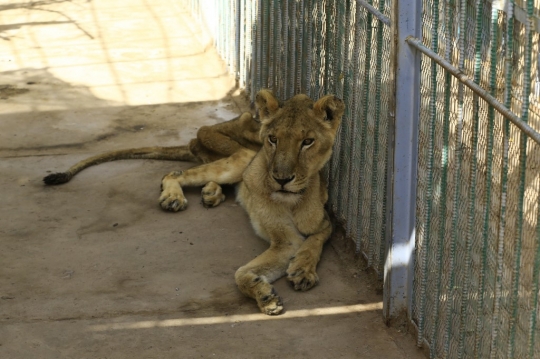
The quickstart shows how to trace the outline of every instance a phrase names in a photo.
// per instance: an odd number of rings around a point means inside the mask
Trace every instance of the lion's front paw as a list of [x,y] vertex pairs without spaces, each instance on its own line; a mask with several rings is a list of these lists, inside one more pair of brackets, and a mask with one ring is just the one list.
[[214,182],[209,182],[203,187],[202,192],[202,202],[205,208],[215,207],[221,203],[225,200],[225,195],[223,195],[221,186]]
[[264,314],[271,315],[276,315],[280,314],[283,310],[283,304],[281,298],[277,294],[277,293],[273,287],[269,295],[264,295],[258,298],[257,299],[257,303],[260,309]]
[[316,262],[308,252],[300,252],[291,261],[287,270],[287,278],[293,285],[295,290],[306,291],[318,284],[319,280],[316,270]]
[[184,210],[187,208],[188,202],[185,198],[183,194],[175,193],[168,193],[164,191],[161,195],[159,199],[160,205],[164,210],[176,212]]

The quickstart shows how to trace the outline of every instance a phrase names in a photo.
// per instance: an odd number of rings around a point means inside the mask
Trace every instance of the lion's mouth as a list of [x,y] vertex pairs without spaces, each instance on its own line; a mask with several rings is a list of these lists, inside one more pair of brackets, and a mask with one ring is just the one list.
[[290,194],[299,195],[304,193],[305,191],[305,189],[301,189],[301,190],[296,192],[290,191],[283,189],[279,189],[281,190],[276,191],[277,193]]

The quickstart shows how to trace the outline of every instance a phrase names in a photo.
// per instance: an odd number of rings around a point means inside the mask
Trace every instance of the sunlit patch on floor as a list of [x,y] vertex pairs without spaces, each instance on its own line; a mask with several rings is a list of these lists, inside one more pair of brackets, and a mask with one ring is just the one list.
[[230,323],[287,319],[320,316],[347,314],[369,311],[381,310],[383,306],[382,301],[377,303],[363,304],[335,307],[308,309],[289,311],[279,316],[268,316],[260,313],[239,315],[192,318],[187,318],[160,320],[143,321],[123,323],[115,323],[90,326],[89,331],[96,331],[124,330],[131,329],[146,329],[160,327],[172,327],[219,324]]

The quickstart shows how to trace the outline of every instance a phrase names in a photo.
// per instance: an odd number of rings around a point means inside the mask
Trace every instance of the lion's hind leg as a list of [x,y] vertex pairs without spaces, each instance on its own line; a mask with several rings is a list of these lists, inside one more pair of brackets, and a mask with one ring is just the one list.
[[210,182],[214,182],[208,189],[209,196],[217,195],[213,202],[216,203],[215,199],[221,200],[225,199],[216,193],[222,190],[218,184],[233,184],[241,181],[243,172],[257,152],[247,149],[243,149],[226,158],[225,158],[180,172],[171,172],[162,179],[161,187],[162,191],[159,199],[160,205],[163,209],[174,212],[184,210],[187,206],[187,202],[182,189],[183,186],[202,186],[206,185]]

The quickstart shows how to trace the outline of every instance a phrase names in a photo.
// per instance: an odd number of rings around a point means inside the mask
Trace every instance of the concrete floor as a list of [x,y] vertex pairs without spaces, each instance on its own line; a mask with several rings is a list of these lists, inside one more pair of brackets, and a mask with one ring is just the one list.
[[153,161],[123,161],[101,165],[82,172],[70,183],[56,187],[45,187],[40,179],[50,171],[61,171],[81,159],[105,150],[153,145],[186,144],[200,126],[233,118],[245,105],[209,41],[175,0],[73,0],[12,1],[0,3],[0,195],[3,201],[0,210],[0,358],[335,358],[422,358],[410,335],[385,327],[381,315],[381,300],[367,274],[349,262],[338,238],[326,247],[319,267],[320,285],[307,293],[296,293],[283,278],[275,284],[285,303],[286,313],[275,318],[260,314],[254,302],[243,297],[236,289],[233,276],[236,269],[264,250],[266,244],[254,235],[245,213],[236,205],[229,190],[228,200],[218,208],[206,210],[199,203],[199,188],[186,191],[190,206],[184,213],[164,213],[157,204],[160,178],[170,170],[187,168],[191,164]]

